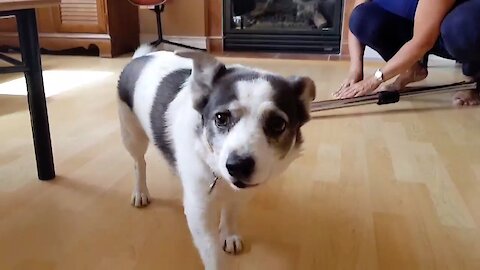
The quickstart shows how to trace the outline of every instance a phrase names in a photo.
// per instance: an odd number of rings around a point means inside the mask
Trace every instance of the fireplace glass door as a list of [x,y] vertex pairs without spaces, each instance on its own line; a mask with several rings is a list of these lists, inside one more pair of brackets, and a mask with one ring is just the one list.
[[224,0],[224,50],[256,51],[301,52],[338,53],[340,49],[340,42],[343,0]]

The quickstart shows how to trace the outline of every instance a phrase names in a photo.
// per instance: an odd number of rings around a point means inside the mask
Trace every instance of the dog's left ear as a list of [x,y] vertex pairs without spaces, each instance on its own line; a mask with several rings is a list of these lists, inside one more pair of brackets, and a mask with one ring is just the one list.
[[308,77],[304,77],[296,76],[290,78],[293,85],[293,88],[299,100],[303,105],[303,112],[299,112],[304,116],[301,122],[307,122],[310,118],[311,103],[315,99],[316,95],[316,87],[314,81]]
[[208,97],[213,89],[213,85],[215,81],[225,72],[226,68],[224,64],[220,62],[214,57],[207,53],[195,51],[175,51],[175,54],[182,57],[189,58],[193,60],[193,69],[192,73],[193,79],[192,91],[193,99],[193,103],[196,110],[201,111],[204,107],[208,101]]

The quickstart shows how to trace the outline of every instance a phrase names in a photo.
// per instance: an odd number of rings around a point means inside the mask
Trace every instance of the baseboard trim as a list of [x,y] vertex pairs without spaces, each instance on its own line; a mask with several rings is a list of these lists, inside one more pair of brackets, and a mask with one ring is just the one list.
[[[163,37],[167,40],[178,43],[198,48],[205,49],[207,48],[207,38],[202,36],[174,36],[166,35]],[[140,43],[145,43],[153,41],[157,39],[159,37],[155,34],[140,34]]]

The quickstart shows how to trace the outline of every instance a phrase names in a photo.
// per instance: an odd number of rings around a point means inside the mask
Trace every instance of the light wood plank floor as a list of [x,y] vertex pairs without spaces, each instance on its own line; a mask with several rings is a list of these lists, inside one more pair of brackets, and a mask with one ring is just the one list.
[[[241,229],[247,242],[247,253],[231,259],[231,269],[403,269],[480,269],[480,109],[451,109],[449,93],[413,98],[398,104],[381,107],[372,105],[320,113],[305,127],[306,153],[280,178],[263,187],[242,216]],[[147,156],[149,185],[154,201],[148,208],[138,210],[129,205],[133,176],[131,160],[121,144],[115,104],[115,87],[119,72],[129,58],[106,59],[77,57],[44,56],[46,84],[49,92],[48,104],[58,179],[50,182],[37,182],[28,112],[20,75],[1,75],[0,92],[12,90],[18,95],[0,95],[0,269],[201,269],[200,261],[190,239],[181,204],[181,185],[168,170],[166,164],[151,147]],[[318,89],[318,99],[326,99],[342,80],[348,69],[348,63],[292,60],[229,59],[225,62],[235,62],[266,68],[286,75],[299,74],[308,75],[315,79]],[[433,63],[427,83],[447,83],[462,79],[457,68]],[[372,72],[378,66],[371,63],[366,71]]]

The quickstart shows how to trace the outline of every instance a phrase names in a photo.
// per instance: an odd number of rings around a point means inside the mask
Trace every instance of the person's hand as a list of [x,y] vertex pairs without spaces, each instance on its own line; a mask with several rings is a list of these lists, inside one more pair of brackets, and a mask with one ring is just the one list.
[[348,77],[343,81],[339,90],[338,91],[332,94],[334,95],[340,91],[344,90],[344,89],[349,87],[362,80],[363,78],[363,71],[360,69],[352,69],[349,73]]
[[380,85],[382,83],[376,79],[376,78],[372,76],[370,77],[365,79],[361,81],[349,86],[339,90],[335,93],[334,92],[334,97],[341,99],[361,96],[373,93]]

